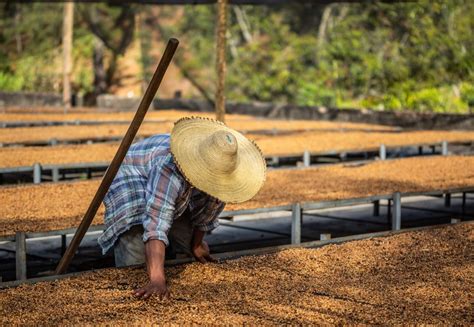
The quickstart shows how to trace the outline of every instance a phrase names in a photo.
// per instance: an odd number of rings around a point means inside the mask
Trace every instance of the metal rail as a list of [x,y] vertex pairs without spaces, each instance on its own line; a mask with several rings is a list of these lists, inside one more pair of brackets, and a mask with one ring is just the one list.
[[[129,120],[82,120],[78,119],[76,120],[56,120],[46,121],[42,120],[24,121],[6,121],[0,122],[0,128],[11,128],[34,127],[62,126],[84,126],[93,125],[91,126],[100,125],[124,125],[129,124]],[[149,123],[158,123],[173,122],[173,120],[167,119],[148,119],[144,122]]]
[[[383,237],[387,237],[403,233],[441,228],[451,225],[449,224],[441,224],[443,225],[417,227],[404,229],[354,235],[335,238],[331,238],[329,234],[321,234],[324,236],[318,241],[313,241],[296,244],[290,244],[261,248],[227,252],[214,254],[214,257],[219,260],[230,260],[245,256],[269,254],[274,253],[293,248],[317,248],[332,244],[339,244],[352,241]],[[34,284],[40,282],[54,281],[79,276],[88,273],[101,271],[108,268],[104,268],[59,275],[39,277],[30,279],[5,282],[0,282],[0,289],[4,289],[26,284]],[[192,258],[179,259],[169,260],[165,262],[165,266],[175,266],[188,263],[193,262]],[[473,224],[474,222],[462,222],[455,220],[450,223],[467,224]],[[116,269],[128,269],[131,267],[113,268]]]
[[[329,165],[332,163],[317,163],[318,160],[326,157],[336,157],[337,163],[347,162],[351,162],[348,157],[357,155],[373,159],[367,159],[357,162],[362,164],[377,159],[384,160],[394,158],[398,151],[405,149],[429,147],[434,148],[434,152],[430,151],[430,153],[419,152],[409,156],[418,156],[438,154],[445,155],[449,155],[448,146],[451,145],[465,145],[465,142],[455,142],[449,143],[445,141],[439,143],[430,143],[388,147],[382,144],[378,149],[374,148],[370,149],[359,149],[340,151],[327,151],[315,152],[305,151],[300,154],[290,154],[270,155],[264,156],[268,166],[275,168],[281,167],[285,164],[292,164],[298,167],[307,167],[318,164],[318,166]],[[92,171],[100,173],[106,170],[111,162],[102,161],[104,162],[90,162],[59,164],[46,164],[36,163],[31,166],[24,166],[0,168],[0,186],[2,183],[2,176],[7,175],[18,175],[16,182],[26,174],[31,174],[31,181],[36,184],[46,181],[58,182],[60,180],[68,179],[68,176],[81,177],[86,173],[88,178],[92,178]],[[436,147],[440,147],[440,152],[436,153]]]
[[[474,192],[474,186],[458,188],[439,190],[433,190],[421,192],[406,192],[404,193],[396,192],[392,194],[378,195],[360,198],[345,199],[329,201],[306,202],[266,208],[259,208],[228,211],[222,212],[219,218],[232,218],[236,216],[258,214],[272,212],[280,212],[284,211],[291,212],[291,244],[301,244],[302,219],[306,211],[318,210],[323,209],[354,206],[375,203],[381,200],[387,200],[391,202],[389,207],[393,213],[389,215],[392,231],[399,231],[402,227],[402,198],[417,196],[425,196],[455,194],[461,193],[463,197],[462,207],[463,213],[458,214],[461,216],[464,212],[466,201],[466,193]],[[26,279],[26,239],[50,236],[55,236],[72,234],[77,230],[74,228],[60,230],[39,232],[29,232],[19,231],[14,235],[0,236],[0,241],[16,241],[17,279]],[[103,224],[90,227],[89,232],[103,230]],[[454,223],[459,218],[455,217]]]

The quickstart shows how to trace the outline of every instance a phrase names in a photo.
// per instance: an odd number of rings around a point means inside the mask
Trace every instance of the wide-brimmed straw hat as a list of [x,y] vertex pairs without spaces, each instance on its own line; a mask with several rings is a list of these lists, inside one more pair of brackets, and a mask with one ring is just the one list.
[[171,152],[179,169],[189,183],[194,187],[226,203],[238,203],[246,201],[254,197],[263,185],[266,175],[266,163],[258,146],[240,133],[213,119],[194,117],[186,117],[177,121],[171,133]]

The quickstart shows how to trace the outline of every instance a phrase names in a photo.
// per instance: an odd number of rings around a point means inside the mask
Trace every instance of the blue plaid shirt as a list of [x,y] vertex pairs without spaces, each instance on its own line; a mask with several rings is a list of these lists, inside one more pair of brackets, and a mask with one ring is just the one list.
[[218,216],[224,207],[224,203],[196,189],[189,184],[182,175],[175,164],[170,149],[170,134],[163,134],[150,137],[131,146],[104,200],[106,210],[104,220],[106,229],[98,240],[104,254],[113,246],[122,233],[127,232],[133,225],[143,225],[144,229],[143,241],[158,239],[169,245],[167,235],[174,220],[181,216],[187,208],[192,225],[202,231],[210,231],[218,226]]

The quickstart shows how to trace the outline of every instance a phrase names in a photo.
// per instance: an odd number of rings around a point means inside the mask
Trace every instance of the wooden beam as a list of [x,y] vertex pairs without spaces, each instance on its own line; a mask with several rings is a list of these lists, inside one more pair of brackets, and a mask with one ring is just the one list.
[[227,16],[228,0],[218,0],[216,38],[216,63],[217,81],[215,103],[216,119],[225,123],[225,88],[226,66],[226,42],[227,20]]
[[63,96],[64,114],[71,106],[71,85],[72,63],[72,53],[73,31],[73,24],[74,2],[66,2],[64,5],[63,32],[62,44],[63,50]]

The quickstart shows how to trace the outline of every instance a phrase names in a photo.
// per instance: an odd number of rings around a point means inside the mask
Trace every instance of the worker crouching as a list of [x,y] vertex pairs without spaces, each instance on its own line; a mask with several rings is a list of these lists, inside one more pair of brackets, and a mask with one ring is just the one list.
[[210,254],[209,248],[204,239],[204,235],[218,226],[218,217],[226,203],[238,203],[246,201],[256,195],[265,181],[266,165],[261,152],[256,145],[239,133],[227,127],[222,123],[209,119],[191,117],[182,119],[176,122],[171,134],[156,135],[134,144],[128,152],[104,200],[106,210],[104,219],[106,228],[98,240],[104,254],[113,248],[117,267],[146,264],[149,280],[148,284],[134,291],[137,297],[147,298],[154,294],[162,298],[169,298],[169,292],[166,285],[164,268],[165,254],[171,248],[193,257],[202,263],[215,261]]

